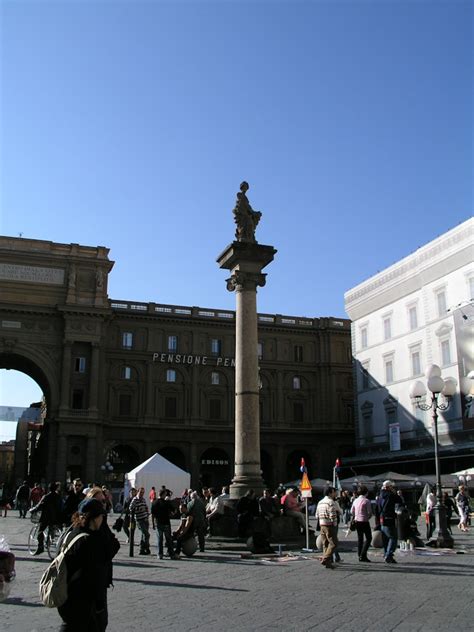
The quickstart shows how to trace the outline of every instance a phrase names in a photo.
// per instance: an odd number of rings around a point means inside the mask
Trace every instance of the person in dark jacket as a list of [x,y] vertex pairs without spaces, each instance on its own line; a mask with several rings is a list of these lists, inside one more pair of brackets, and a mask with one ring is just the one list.
[[26,518],[27,511],[29,506],[30,496],[30,488],[27,481],[23,481],[22,485],[17,489],[15,500],[15,505],[19,512],[19,518]]
[[68,577],[68,598],[64,604],[58,608],[58,612],[63,622],[59,632],[104,632],[108,623],[107,607],[108,553],[101,528],[104,520],[105,511],[102,503],[94,498],[84,502],[81,507],[81,511],[76,513],[73,518],[73,527],[65,543],[71,542],[74,537],[80,534],[86,534],[75,542],[71,549],[66,553],[66,561]]
[[161,490],[158,498],[153,501],[151,508],[151,513],[157,532],[158,555],[159,559],[163,559],[163,542],[165,539],[168,554],[171,559],[175,559],[174,551],[171,532],[171,523],[170,519],[174,511],[173,504],[168,500],[166,500],[166,490]]
[[58,485],[55,481],[49,485],[49,491],[40,501],[37,505],[30,510],[31,513],[41,512],[41,516],[39,521],[38,540],[38,547],[34,554],[35,555],[41,554],[44,550],[44,532],[47,527],[54,527],[62,524],[62,512],[61,499],[59,494],[57,491]]
[[73,515],[78,509],[79,504],[85,499],[85,495],[82,490],[83,490],[83,485],[80,479],[75,479],[73,482],[73,488],[68,494],[65,501],[63,510],[64,516],[64,523],[69,526]]
[[382,489],[377,502],[384,547],[384,554],[385,562],[391,564],[396,563],[394,556],[398,541],[396,523],[396,506],[401,504],[401,498],[394,492],[394,485],[392,481],[387,480],[383,482]]
[[252,534],[253,529],[252,528],[254,520],[259,514],[259,505],[253,489],[249,489],[246,493],[237,503],[236,508],[237,514],[238,532],[239,538],[244,538]]
[[82,513],[88,501],[92,499],[100,502],[104,510],[105,514],[99,529],[103,538],[103,544],[107,554],[107,586],[110,587],[113,583],[113,569],[112,560],[120,548],[120,544],[118,540],[111,530],[107,523],[107,518],[106,499],[100,487],[93,487],[86,495],[86,499],[80,502],[77,512]]

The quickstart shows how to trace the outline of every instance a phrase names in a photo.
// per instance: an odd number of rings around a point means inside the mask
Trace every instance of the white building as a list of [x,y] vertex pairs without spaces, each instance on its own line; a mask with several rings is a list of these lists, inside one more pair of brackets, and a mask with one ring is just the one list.
[[474,220],[471,218],[398,262],[348,291],[345,295],[346,310],[352,321],[352,350],[354,359],[356,399],[356,458],[350,460],[354,466],[385,467],[389,461],[401,471],[423,473],[434,471],[431,415],[415,407],[410,399],[409,386],[416,380],[426,381],[423,373],[426,365],[435,364],[441,366],[443,378],[454,377],[458,384],[458,391],[448,411],[439,415],[440,453],[443,472],[451,472],[474,464],[474,407],[470,404],[474,388]]

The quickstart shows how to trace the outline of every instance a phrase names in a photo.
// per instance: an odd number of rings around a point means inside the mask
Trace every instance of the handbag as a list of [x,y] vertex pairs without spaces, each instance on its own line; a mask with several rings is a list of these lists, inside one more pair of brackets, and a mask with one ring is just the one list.
[[356,520],[353,518],[352,518],[349,524],[349,527],[350,531],[355,531],[356,529]]
[[118,517],[112,527],[112,529],[118,532],[120,532],[122,529],[124,523],[124,519],[120,516],[121,517]]

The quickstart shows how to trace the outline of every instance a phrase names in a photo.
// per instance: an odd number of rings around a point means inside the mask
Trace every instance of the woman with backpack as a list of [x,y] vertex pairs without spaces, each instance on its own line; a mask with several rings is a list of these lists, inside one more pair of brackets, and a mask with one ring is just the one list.
[[102,503],[94,498],[83,502],[78,513],[73,516],[72,530],[66,540],[65,545],[81,534],[68,551],[65,558],[67,569],[67,601],[57,609],[63,621],[60,632],[104,632],[108,624],[107,607],[107,594],[109,559],[109,555],[101,528],[105,515],[105,511]]

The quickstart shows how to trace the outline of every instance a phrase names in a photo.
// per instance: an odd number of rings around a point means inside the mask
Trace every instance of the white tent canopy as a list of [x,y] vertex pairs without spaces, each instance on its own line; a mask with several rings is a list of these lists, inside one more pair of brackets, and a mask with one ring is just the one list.
[[148,493],[153,485],[158,492],[162,485],[171,490],[175,496],[180,496],[184,489],[190,487],[190,474],[181,469],[169,461],[159,454],[155,453],[151,457],[131,471],[125,474],[125,493],[126,495],[131,487],[144,487],[146,492],[144,497],[148,500]]
[[474,467],[472,467],[462,470],[461,470],[452,474],[452,476],[458,476],[456,477],[470,475],[471,477],[474,476]]

